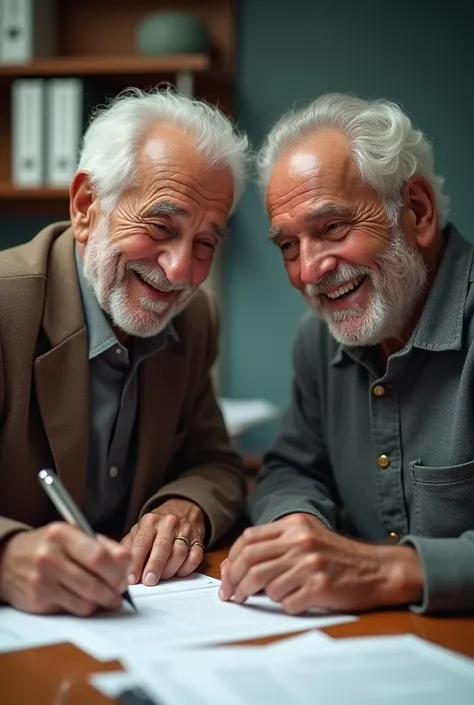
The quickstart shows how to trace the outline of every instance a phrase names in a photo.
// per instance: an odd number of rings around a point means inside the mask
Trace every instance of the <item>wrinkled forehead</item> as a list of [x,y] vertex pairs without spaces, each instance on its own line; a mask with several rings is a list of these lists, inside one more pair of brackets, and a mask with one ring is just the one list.
[[337,130],[325,130],[308,137],[284,152],[277,161],[270,178],[266,194],[267,208],[271,218],[285,205],[290,206],[302,199],[310,198],[316,201],[322,198],[326,201],[334,199],[338,200],[351,201],[357,192],[363,185],[360,175],[350,153],[347,138]]

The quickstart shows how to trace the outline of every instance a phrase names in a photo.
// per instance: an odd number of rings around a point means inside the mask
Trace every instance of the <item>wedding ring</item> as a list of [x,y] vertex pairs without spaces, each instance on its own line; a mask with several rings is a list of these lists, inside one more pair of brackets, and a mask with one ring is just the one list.
[[192,549],[195,546],[199,546],[204,554],[204,545],[199,541],[197,540],[192,543],[190,548]]
[[181,541],[185,543],[189,551],[190,548],[188,539],[184,536],[180,535],[177,535],[174,540],[174,542],[179,541]]

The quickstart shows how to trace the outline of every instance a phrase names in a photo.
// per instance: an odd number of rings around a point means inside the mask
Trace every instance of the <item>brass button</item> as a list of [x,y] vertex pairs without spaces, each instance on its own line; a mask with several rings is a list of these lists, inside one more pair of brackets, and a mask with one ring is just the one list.
[[389,542],[393,544],[398,543],[399,539],[399,535],[395,532],[391,532],[388,534],[388,538]]
[[390,462],[389,458],[387,455],[383,454],[379,456],[377,461],[379,466],[382,468],[386,468],[389,466]]
[[376,385],[373,389],[373,393],[375,396],[380,397],[384,396],[386,391],[384,386],[382,385]]

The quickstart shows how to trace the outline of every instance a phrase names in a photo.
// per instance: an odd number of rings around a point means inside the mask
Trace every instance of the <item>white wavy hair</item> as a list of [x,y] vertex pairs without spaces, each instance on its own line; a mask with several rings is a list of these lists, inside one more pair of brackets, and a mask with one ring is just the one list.
[[321,96],[306,107],[289,112],[280,119],[271,130],[257,157],[257,166],[262,187],[266,189],[275,164],[282,154],[315,131],[329,127],[338,129],[348,137],[352,157],[364,181],[373,187],[382,199],[391,226],[396,225],[401,204],[402,188],[412,176],[419,175],[425,178],[433,190],[440,228],[444,228],[449,216],[449,199],[443,192],[444,179],[434,173],[434,161],[431,145],[422,132],[414,128],[409,118],[396,103],[385,100],[366,101],[346,94],[333,93]]
[[159,123],[171,123],[180,127],[191,136],[198,152],[208,160],[210,166],[216,165],[229,167],[233,176],[234,187],[233,210],[243,190],[248,159],[248,140],[218,108],[203,101],[189,98],[167,87],[159,86],[148,91],[132,88],[126,89],[107,104],[96,109],[83,137],[77,170],[89,172],[93,186],[98,194],[104,213],[110,213],[124,189],[137,183],[137,168],[138,146],[148,128]]

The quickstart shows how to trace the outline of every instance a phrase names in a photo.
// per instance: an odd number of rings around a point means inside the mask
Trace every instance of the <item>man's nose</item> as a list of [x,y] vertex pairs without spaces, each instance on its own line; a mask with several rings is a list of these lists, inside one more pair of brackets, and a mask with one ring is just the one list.
[[184,286],[190,284],[192,277],[193,258],[192,253],[192,246],[186,243],[171,243],[165,252],[161,252],[157,259],[158,263],[164,271],[169,281],[173,284]]
[[332,271],[336,269],[337,265],[337,259],[334,255],[324,252],[324,245],[319,242],[310,241],[305,243],[300,243],[300,276],[301,280],[304,285],[317,285]]

